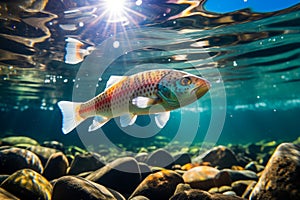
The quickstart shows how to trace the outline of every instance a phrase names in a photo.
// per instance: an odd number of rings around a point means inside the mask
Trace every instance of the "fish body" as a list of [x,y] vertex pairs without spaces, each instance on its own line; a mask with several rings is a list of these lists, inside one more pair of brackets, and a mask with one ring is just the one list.
[[87,118],[94,117],[93,124],[89,127],[89,131],[93,131],[99,128],[112,118],[120,117],[120,123],[123,128],[134,123],[138,115],[155,114],[155,119],[156,123],[160,128],[164,127],[168,120],[170,111],[187,105],[195,101],[205,94],[209,90],[210,86],[209,82],[203,78],[181,71],[169,69],[160,69],[156,70],[151,70],[142,72],[128,76],[111,76],[107,83],[106,89],[101,93],[87,102],[77,103],[65,101],[58,102],[58,105],[62,112],[63,116],[63,133],[67,134]]

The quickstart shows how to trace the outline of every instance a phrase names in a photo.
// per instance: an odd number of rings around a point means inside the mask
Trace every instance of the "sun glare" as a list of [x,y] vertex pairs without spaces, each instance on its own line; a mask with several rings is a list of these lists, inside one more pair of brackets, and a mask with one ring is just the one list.
[[126,20],[125,13],[125,0],[107,0],[105,1],[106,11],[109,15],[109,22],[117,22]]

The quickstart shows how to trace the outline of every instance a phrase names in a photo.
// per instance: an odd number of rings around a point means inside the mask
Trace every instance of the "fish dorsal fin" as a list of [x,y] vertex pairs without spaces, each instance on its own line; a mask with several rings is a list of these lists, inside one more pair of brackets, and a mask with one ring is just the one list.
[[137,97],[133,99],[132,100],[132,104],[138,107],[139,108],[146,108],[151,106],[152,105],[158,104],[157,103],[157,99],[155,99],[147,97],[137,96],[139,97]]
[[109,119],[101,116],[95,116],[91,125],[90,125],[88,130],[89,132],[94,131],[102,127],[105,123],[109,121]]
[[166,124],[169,119],[170,115],[170,112],[168,111],[166,112],[156,113],[155,116],[155,121],[156,123],[159,128],[163,128]]
[[137,117],[138,116],[130,113],[129,113],[121,116],[120,117],[120,121],[121,127],[128,127],[126,126],[131,125],[135,123]]
[[105,90],[114,84],[118,82],[127,76],[117,76],[113,75],[111,76],[110,77],[108,81],[107,81]]

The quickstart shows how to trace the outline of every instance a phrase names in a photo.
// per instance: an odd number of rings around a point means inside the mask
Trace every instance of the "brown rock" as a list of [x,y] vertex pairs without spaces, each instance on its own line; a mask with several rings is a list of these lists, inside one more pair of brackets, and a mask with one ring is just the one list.
[[228,148],[224,146],[217,146],[194,159],[198,162],[202,161],[206,162],[210,162],[212,166],[216,166],[221,169],[228,168],[230,168],[235,165],[239,165],[239,164],[235,155],[233,151],[232,151]]
[[238,196],[242,196],[245,191],[249,185],[257,181],[251,180],[238,180],[240,181],[236,181],[231,184],[232,189]]
[[41,162],[37,155],[36,155],[30,151],[23,149],[12,147],[14,148],[5,149],[0,151],[0,174],[11,174],[21,169],[28,168],[36,171],[40,173],[43,171],[43,167]]
[[250,200],[261,199],[270,199],[277,200],[281,199],[290,200],[300,199],[300,146],[289,143],[283,143],[278,146],[270,159],[267,164],[258,182],[252,192],[250,196]]
[[64,176],[64,177],[59,178],[54,185],[52,195],[52,200],[61,200],[65,199],[80,200],[86,199],[91,200],[116,200],[116,199],[112,193],[105,187],[99,184],[84,179],[79,177],[68,176]]
[[43,176],[49,180],[52,180],[60,177],[66,175],[66,173],[68,166],[69,165],[68,160],[65,155],[61,152],[59,152],[52,154],[52,155],[47,162],[43,173]]
[[170,170],[162,170],[164,171],[157,172],[146,177],[140,184],[133,193],[130,198],[141,195],[151,199],[168,200],[173,194],[176,188],[176,187],[179,183],[183,183],[183,180],[181,176],[175,172]]
[[197,166],[199,167],[195,167],[185,172],[182,177],[183,177],[184,182],[187,183],[193,188],[205,190],[207,190],[215,186],[214,182],[214,178],[219,172],[219,170],[215,168],[207,166]]
[[24,169],[16,172],[9,176],[0,186],[1,187],[12,194],[22,199],[23,200],[30,200],[35,199],[44,200],[48,200],[51,198],[52,186],[45,178],[38,173],[30,169]]
[[57,152],[58,152],[58,150],[51,148],[40,146],[31,146],[27,149],[29,150],[37,155],[40,159],[44,167],[46,163],[47,162],[51,155]]

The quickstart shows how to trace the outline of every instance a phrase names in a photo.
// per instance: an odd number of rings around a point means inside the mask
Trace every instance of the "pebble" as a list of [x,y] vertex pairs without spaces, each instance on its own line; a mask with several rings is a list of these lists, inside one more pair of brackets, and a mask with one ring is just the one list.
[[168,200],[173,194],[175,191],[176,187],[179,183],[183,183],[183,180],[181,176],[177,173],[171,170],[165,170],[151,174],[144,179],[135,190],[132,194],[129,199],[140,195],[144,196],[150,199]]
[[270,159],[267,164],[258,182],[252,192],[250,196],[250,200],[263,199],[282,199],[289,200],[300,199],[300,183],[299,179],[300,175],[300,146],[290,143],[283,143],[278,146]]
[[38,156],[33,153],[29,150],[12,147],[13,148],[5,149],[0,151],[0,174],[11,174],[21,169],[28,168],[36,171],[40,173],[42,173],[43,169],[43,166]]
[[53,153],[47,162],[44,169],[43,176],[49,180],[52,180],[60,177],[66,175],[67,169],[69,165],[68,160],[65,155],[61,152]]
[[129,196],[138,185],[141,181],[141,174],[138,162],[133,158],[131,157],[122,157],[124,158],[119,158],[103,167],[93,172],[85,178],[88,180],[90,180],[115,190],[126,196]]
[[42,200],[51,200],[52,185],[42,176],[38,173],[30,169],[23,169],[16,172],[11,175],[5,180],[4,180],[0,186],[2,188],[14,195],[22,199],[27,200],[37,199]]
[[240,180],[233,182],[231,185],[232,189],[238,196],[242,196],[245,191],[249,185],[254,184],[252,183],[256,183],[256,181],[252,180]]
[[238,165],[240,165],[239,164],[235,155],[233,151],[232,151],[228,148],[224,146],[217,146],[195,158],[194,160],[195,162],[199,162],[204,161],[202,162],[207,162],[211,163],[212,166],[217,167],[220,169],[229,168],[231,168],[231,166]]
[[45,141],[40,145],[42,146],[51,148],[56,149],[60,151],[64,152],[65,148],[64,150],[64,146],[61,142],[55,141]]
[[173,164],[174,164],[174,159],[171,155],[170,153],[163,149],[157,149],[149,155],[147,160],[146,163],[151,166],[162,167],[162,168],[171,169]]
[[69,176],[65,176],[60,178],[55,182],[53,189],[52,198],[52,200],[60,200],[64,199],[81,200],[85,199],[92,200],[116,200],[117,198],[105,187],[99,184],[84,179],[79,177]]
[[190,154],[186,153],[178,153],[174,155],[174,164],[180,164],[178,165],[184,166],[184,165],[192,162],[191,159],[191,158]]
[[215,168],[208,166],[197,166],[185,172],[182,177],[183,177],[184,182],[187,183],[193,188],[205,190],[207,190],[215,186],[214,180],[215,176],[219,173],[219,170]]
[[57,152],[58,152],[58,150],[51,148],[40,146],[31,146],[27,149],[29,150],[37,155],[40,159],[44,167],[46,163],[47,162],[51,155]]
[[70,165],[70,168],[68,174],[72,175],[76,175],[85,172],[94,171],[104,166],[104,161],[101,160],[101,156],[99,154],[90,152],[92,153],[78,154],[77,154],[73,160]]
[[142,162],[146,163],[149,155],[147,152],[140,152],[142,153],[138,153],[135,157],[135,158],[138,162]]

